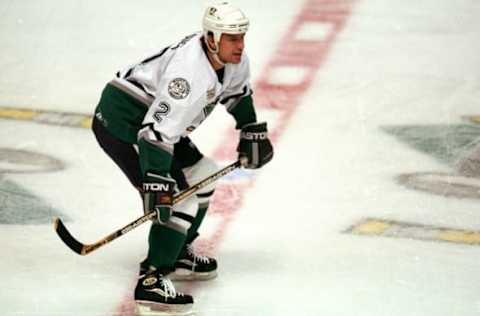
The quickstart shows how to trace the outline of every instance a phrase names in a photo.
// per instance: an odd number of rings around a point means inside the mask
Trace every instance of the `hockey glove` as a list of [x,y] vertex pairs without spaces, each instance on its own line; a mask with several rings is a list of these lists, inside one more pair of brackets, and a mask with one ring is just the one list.
[[166,223],[170,218],[172,214],[173,197],[176,181],[172,178],[151,173],[147,173],[143,184],[144,202],[144,212],[148,213],[153,211],[157,211],[157,217],[155,221],[161,224]]
[[251,169],[260,168],[271,160],[273,156],[273,146],[268,138],[267,125],[266,121],[261,123],[251,123],[244,126],[241,131],[240,136],[240,140],[236,151],[239,153],[239,157],[246,157],[248,161],[244,167]]

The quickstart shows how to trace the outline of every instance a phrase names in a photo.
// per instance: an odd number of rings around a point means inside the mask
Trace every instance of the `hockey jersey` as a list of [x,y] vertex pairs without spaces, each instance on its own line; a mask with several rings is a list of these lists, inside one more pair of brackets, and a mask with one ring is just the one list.
[[119,71],[104,90],[95,115],[113,135],[127,142],[139,145],[140,160],[144,172],[149,171],[164,173],[168,171],[174,144],[182,137],[186,136],[201,124],[218,103],[223,104],[237,121],[237,128],[257,120],[251,96],[249,61],[245,52],[239,64],[225,64],[221,79],[211,65],[206,54],[201,33],[195,33],[186,37],[176,44],[164,48],[158,53]]

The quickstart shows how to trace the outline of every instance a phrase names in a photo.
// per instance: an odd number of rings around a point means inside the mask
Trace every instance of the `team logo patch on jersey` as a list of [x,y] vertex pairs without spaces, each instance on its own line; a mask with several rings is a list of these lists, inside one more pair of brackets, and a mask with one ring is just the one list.
[[183,99],[187,97],[190,92],[190,86],[186,79],[180,78],[174,78],[168,85],[168,92],[171,97],[175,99]]

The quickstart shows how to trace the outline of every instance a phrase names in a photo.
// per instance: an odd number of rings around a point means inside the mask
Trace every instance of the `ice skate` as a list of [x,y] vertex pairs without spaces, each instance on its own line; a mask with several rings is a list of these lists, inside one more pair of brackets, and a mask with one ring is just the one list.
[[134,296],[136,304],[136,316],[172,316],[176,315],[180,316],[193,315],[192,306],[193,308],[193,298],[189,295],[177,292],[176,291],[170,279],[158,272],[149,270],[148,272],[140,276],[135,291]]
[[[214,279],[217,275],[217,261],[213,258],[195,254],[192,246],[190,245],[185,246],[175,264],[175,270],[168,274],[168,278],[175,281],[200,281]],[[140,274],[144,274],[148,269],[148,262],[145,260],[140,263]]]
[[217,261],[213,258],[205,256],[198,255],[194,253],[194,249],[191,245],[187,245],[182,251],[180,255],[175,264],[175,271],[168,275],[173,280],[179,281],[190,280],[207,280],[215,278],[217,275]]

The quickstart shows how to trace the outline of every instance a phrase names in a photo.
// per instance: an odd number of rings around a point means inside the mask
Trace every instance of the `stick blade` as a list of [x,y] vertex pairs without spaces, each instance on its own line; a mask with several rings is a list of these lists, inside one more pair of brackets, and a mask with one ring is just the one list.
[[55,218],[54,221],[54,228],[57,234],[60,238],[71,250],[80,255],[84,255],[84,245],[78,241],[72,236],[63,223],[60,218]]

